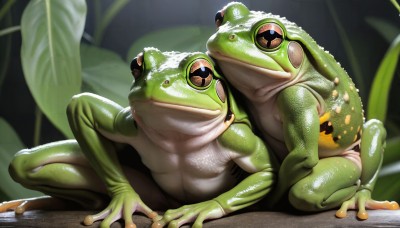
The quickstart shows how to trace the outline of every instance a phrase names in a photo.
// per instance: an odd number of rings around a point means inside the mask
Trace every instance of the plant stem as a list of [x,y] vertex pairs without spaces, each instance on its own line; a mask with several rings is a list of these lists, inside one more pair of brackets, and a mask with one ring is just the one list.
[[34,133],[33,144],[34,146],[38,146],[40,143],[40,137],[41,133],[42,121],[43,114],[39,107],[37,106],[36,105],[35,116]]
[[20,28],[22,27],[18,26],[14,26],[1,30],[0,31],[0,37],[6,35],[10,34],[17,31],[20,31]]
[[400,14],[400,7],[399,3],[395,0],[390,0],[394,6],[399,12]]

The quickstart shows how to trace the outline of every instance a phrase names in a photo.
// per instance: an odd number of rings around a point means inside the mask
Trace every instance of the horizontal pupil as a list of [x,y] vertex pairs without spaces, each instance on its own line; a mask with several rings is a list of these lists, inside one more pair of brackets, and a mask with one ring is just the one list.
[[205,67],[201,67],[199,68],[193,72],[189,74],[191,75],[189,76],[198,76],[202,78],[206,78],[211,74],[211,70]]
[[282,35],[281,35],[274,30],[269,30],[265,31],[261,33],[257,34],[257,38],[263,37],[265,39],[269,41],[271,41],[277,38],[282,38]]

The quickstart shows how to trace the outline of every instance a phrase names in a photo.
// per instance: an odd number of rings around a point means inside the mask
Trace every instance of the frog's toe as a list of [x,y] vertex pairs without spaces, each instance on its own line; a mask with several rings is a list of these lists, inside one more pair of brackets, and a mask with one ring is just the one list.
[[160,221],[155,221],[157,222],[153,222],[151,227],[154,228],[162,228],[165,224],[164,223]]
[[94,217],[91,215],[89,215],[85,217],[84,222],[83,220],[84,225],[88,226],[93,224],[94,222]]
[[366,207],[369,209],[382,209],[391,210],[395,210],[399,209],[399,204],[397,202],[393,201],[381,201],[369,200],[368,202],[367,200]]
[[347,215],[347,210],[340,209],[338,210],[337,211],[335,215],[337,218],[345,218]]
[[0,204],[0,212],[4,212],[14,210],[21,204],[26,200],[13,200],[15,201],[10,201],[4,202]]
[[125,223],[125,228],[136,228],[137,227],[133,222],[131,223]]
[[361,220],[365,220],[368,219],[368,213],[364,210],[359,210],[357,214],[357,218]]

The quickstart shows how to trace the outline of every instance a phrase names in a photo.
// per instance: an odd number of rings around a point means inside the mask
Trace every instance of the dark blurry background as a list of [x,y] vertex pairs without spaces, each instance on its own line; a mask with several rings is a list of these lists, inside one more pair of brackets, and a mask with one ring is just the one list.
[[[134,41],[146,34],[165,28],[186,25],[197,25],[214,27],[214,19],[215,13],[230,1],[201,0],[131,0],[115,18],[107,28],[100,46],[117,52],[123,59],[127,59],[127,53],[130,46]],[[384,19],[400,27],[400,20],[399,13],[388,0],[333,0],[332,4],[345,31],[356,51],[361,49],[363,53],[355,53],[365,78],[366,90],[361,92],[367,94],[373,77],[379,63],[389,46],[388,42],[366,22],[366,18],[374,17]],[[291,21],[295,22],[309,33],[321,46],[330,51],[348,72],[352,76],[352,71],[336,26],[326,0],[242,0],[244,4],[252,10],[261,10],[287,17]],[[7,120],[20,136],[25,145],[32,146],[32,139],[34,124],[35,103],[25,82],[22,71],[20,57],[21,36],[19,32],[12,33],[12,56],[3,85],[0,91],[0,116]],[[44,143],[65,138],[44,118],[40,143]],[[20,21],[22,12],[29,1],[18,1],[12,8],[12,25],[18,25]],[[94,29],[94,1],[88,0],[88,13],[85,30],[87,34],[92,34]],[[398,120],[399,110],[397,101],[392,101],[396,96],[392,96],[389,114]],[[396,91],[400,90],[399,75],[397,71],[391,91]],[[102,0],[104,10],[113,0]],[[6,2],[2,0],[1,5]]]

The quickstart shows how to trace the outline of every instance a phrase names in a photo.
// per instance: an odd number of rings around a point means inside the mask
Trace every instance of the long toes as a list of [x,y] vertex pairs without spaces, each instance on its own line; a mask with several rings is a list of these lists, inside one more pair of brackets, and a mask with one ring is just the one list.
[[366,207],[369,209],[382,209],[391,210],[395,210],[399,209],[399,204],[397,202],[393,201],[389,202],[390,201],[376,201],[372,200],[366,203]]
[[399,204],[397,202],[393,201],[388,204],[390,204],[389,207],[390,210],[398,210],[399,208]]

